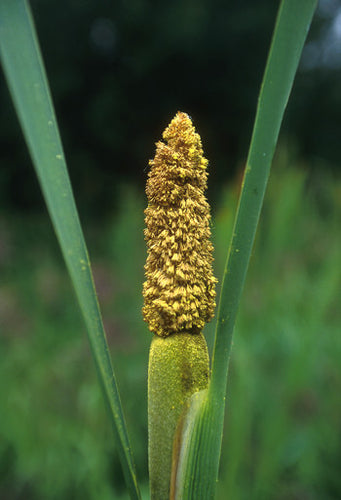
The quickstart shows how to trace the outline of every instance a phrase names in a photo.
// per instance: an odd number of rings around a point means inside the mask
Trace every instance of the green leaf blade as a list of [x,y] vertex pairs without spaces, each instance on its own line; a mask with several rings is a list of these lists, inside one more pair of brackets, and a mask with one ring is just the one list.
[[272,161],[284,113],[290,94],[304,44],[318,0],[282,0],[277,19],[260,93],[255,121],[239,203],[222,283],[212,364],[212,376],[208,391],[207,398],[194,408],[188,418],[192,418],[191,433],[183,445],[186,449],[185,458],[181,464],[182,471],[178,473],[179,483],[177,499],[208,500],[214,498],[216,482],[218,474],[225,408],[225,400],[229,360],[231,351],[234,325],[242,292]]
[[92,276],[90,263],[72,191],[48,84],[31,14],[27,3],[23,0],[1,0],[0,5],[0,54],[3,67],[13,101],[33,162],[66,264],[73,283],[87,328],[90,344],[107,404],[109,408],[123,471],[131,497],[138,500],[140,496],[132,455],[117,385],[112,366]]
[[226,360],[226,348],[229,356],[232,339],[232,333],[254,240],[273,157],[282,121],[293,83],[308,30],[317,4],[317,0],[306,0],[299,2],[292,0],[282,0],[277,19],[260,93],[252,136],[247,161],[231,244],[225,270],[218,312],[218,318],[212,370],[212,390],[218,390],[221,397],[225,395],[226,387],[220,382],[222,377],[226,382],[228,364]]

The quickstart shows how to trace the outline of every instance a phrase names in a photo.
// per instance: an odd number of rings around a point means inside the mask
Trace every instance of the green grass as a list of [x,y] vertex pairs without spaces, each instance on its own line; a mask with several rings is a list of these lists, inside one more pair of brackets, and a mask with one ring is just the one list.
[[[339,293],[341,281],[339,260],[341,209],[340,203],[341,181],[325,178],[316,184],[313,177],[307,178],[302,165],[292,169],[293,160],[287,149],[281,148],[277,156],[265,201],[237,323],[230,375],[223,449],[217,498],[250,499],[335,499],[341,496],[340,463],[341,378],[340,371],[341,354]],[[0,497],[8,499],[126,499],[127,495],[117,453],[112,445],[111,432],[79,310],[50,226],[45,217],[14,217],[9,214],[0,218],[2,241],[0,257],[0,391],[2,398],[0,420]],[[131,438],[142,494],[148,496],[146,399],[147,361],[150,336],[141,316],[143,269],[145,250],[142,231],[144,202],[143,192],[126,186],[122,188],[121,211],[95,230],[88,224],[86,237],[90,249],[99,297]],[[215,261],[218,278],[222,275],[226,245],[230,238],[239,185],[226,186],[220,201],[210,200],[215,214],[212,230],[216,244]],[[207,338],[212,342],[213,324],[207,327]]]

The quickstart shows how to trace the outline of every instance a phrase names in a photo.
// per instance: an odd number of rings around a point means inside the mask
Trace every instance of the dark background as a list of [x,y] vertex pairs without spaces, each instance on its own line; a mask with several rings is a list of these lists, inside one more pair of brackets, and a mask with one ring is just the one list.
[[[49,80],[72,182],[80,210],[85,215],[105,214],[116,207],[116,186],[123,181],[135,181],[143,188],[148,161],[154,154],[154,144],[178,109],[189,113],[203,139],[205,153],[211,164],[210,190],[214,193],[224,181],[230,179],[246,158],[261,80],[279,1],[245,0],[234,2],[207,0],[160,2],[133,0],[126,2],[73,0],[68,2],[32,0],[31,4]],[[310,170],[323,175],[324,169],[339,169],[339,148],[341,133],[341,42],[341,2],[337,0],[322,0],[319,5],[308,39],[281,133],[295,150],[297,157],[308,161]],[[2,206],[14,210],[41,211],[42,199],[3,77],[0,88],[0,135],[1,145],[0,197]]]

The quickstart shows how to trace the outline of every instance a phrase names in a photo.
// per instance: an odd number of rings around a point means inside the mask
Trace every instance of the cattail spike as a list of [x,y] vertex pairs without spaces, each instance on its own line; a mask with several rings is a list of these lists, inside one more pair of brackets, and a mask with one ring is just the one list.
[[207,184],[207,161],[204,157],[200,138],[186,113],[178,112],[163,134],[164,141],[156,143],[156,154],[154,160],[149,161],[151,167],[146,189],[149,204],[145,212],[146,220],[145,238],[147,243],[148,255],[145,267],[146,280],[143,289],[144,301],[143,316],[152,332],[162,337],[183,331],[199,333],[203,327],[213,316],[215,305],[215,288],[216,280],[212,272],[213,247],[210,241],[210,209],[204,194]]

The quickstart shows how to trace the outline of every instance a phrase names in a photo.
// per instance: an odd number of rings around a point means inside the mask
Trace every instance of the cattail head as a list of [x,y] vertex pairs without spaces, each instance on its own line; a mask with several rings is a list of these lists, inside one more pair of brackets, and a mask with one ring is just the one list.
[[148,255],[145,267],[146,280],[143,287],[144,302],[143,315],[151,331],[162,337],[183,331],[199,333],[203,327],[213,316],[215,305],[215,288],[216,280],[212,273],[213,248],[210,238],[210,207],[204,195],[207,184],[207,161],[203,156],[200,136],[196,132],[188,115],[179,111],[163,134],[164,142],[156,143],[156,156],[150,163],[151,168],[146,189],[149,204],[145,212],[145,238],[147,243]]

